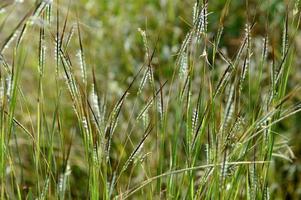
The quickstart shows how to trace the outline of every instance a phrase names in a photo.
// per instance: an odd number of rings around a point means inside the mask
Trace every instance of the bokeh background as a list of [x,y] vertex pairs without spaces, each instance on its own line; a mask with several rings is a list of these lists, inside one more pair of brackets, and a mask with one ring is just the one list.
[[[191,25],[192,9],[195,2],[191,0],[81,0],[76,1],[60,0],[58,5],[54,0],[54,10],[59,9],[62,24],[69,10],[69,18],[66,28],[68,33],[76,23],[76,15],[78,16],[82,31],[82,36],[88,70],[88,77],[91,77],[92,67],[96,69],[97,79],[102,95],[106,97],[108,107],[112,107],[114,103],[128,86],[134,74],[144,62],[145,56],[143,40],[138,30],[139,28],[145,30],[152,48],[157,47],[153,63],[162,79],[171,79],[177,53],[184,38]],[[274,56],[279,56],[281,47],[283,23],[287,12],[294,12],[295,6],[299,6],[295,0],[248,0],[248,10],[246,10],[246,1],[238,0],[213,0],[208,2],[208,29],[209,37],[213,37],[217,30],[219,23],[224,23],[224,33],[220,45],[223,52],[231,58],[238,50],[247,19],[255,23],[252,35],[254,48],[261,45],[263,37],[268,33],[271,46],[276,49]],[[278,134],[287,141],[292,152],[285,152],[291,159],[274,158],[270,173],[270,192],[273,198],[286,199],[301,199],[301,113],[281,122]],[[37,61],[39,39],[38,35],[39,27],[43,21],[33,17],[29,33],[25,35],[22,45],[26,59],[22,75],[21,82],[24,98],[18,102],[16,117],[27,127],[34,126],[36,119],[36,104],[38,75],[37,71],[38,59]],[[76,133],[76,117],[74,116],[67,89],[62,91],[61,105],[64,109],[62,130],[66,144],[74,136],[72,152],[70,157],[72,172],[72,196],[82,198],[86,192],[81,190],[81,186],[85,184],[85,173],[83,159],[84,154],[81,141]],[[4,42],[22,19],[34,6],[38,2],[31,0],[16,1],[10,0],[1,0],[0,5],[0,42]],[[22,157],[24,183],[24,187],[31,187],[34,183],[34,179],[31,179],[32,153],[30,141],[24,133],[20,133],[18,140],[20,147],[18,154]],[[55,107],[56,94],[54,89],[55,79],[51,74],[55,71],[54,61],[47,61],[49,66],[45,70],[49,77],[44,81],[45,101],[44,111],[45,116],[51,116]],[[298,29],[296,33],[290,32],[294,42],[293,46],[297,49],[288,88],[293,89],[301,82],[301,33]],[[13,57],[13,51],[9,49],[3,53],[8,60]],[[70,44],[70,56],[75,55],[71,47],[79,45],[75,42]],[[55,26],[49,28],[48,37],[55,33]],[[47,48],[50,56],[54,56],[54,48]],[[295,100],[301,100],[301,94],[298,94]],[[113,148],[118,149],[118,141]],[[120,135],[121,142],[125,136]],[[121,127],[127,127],[125,122]],[[126,113],[122,118],[127,119]],[[128,108],[132,107],[129,103]]]

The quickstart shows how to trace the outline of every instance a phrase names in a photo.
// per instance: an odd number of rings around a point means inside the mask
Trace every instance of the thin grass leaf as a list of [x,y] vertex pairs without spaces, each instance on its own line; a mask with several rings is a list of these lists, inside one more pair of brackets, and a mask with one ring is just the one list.
[[164,86],[166,85],[167,81],[165,81],[163,85],[162,84],[158,90],[157,90],[155,94],[147,103],[138,115],[137,118],[137,120],[141,119],[141,118],[145,112],[146,112],[156,99],[156,98],[160,93]]
[[80,47],[79,52],[78,51],[77,55],[79,59],[80,68],[81,70],[82,80],[85,85],[87,84],[87,78],[86,69],[86,65],[84,53],[82,41],[80,28],[79,23],[79,19],[77,16],[77,27],[78,39]]
[[141,150],[143,146],[146,139],[152,131],[153,127],[152,128],[150,123],[147,127],[143,137],[140,141],[139,143],[129,157],[123,166],[121,172],[125,171],[128,167],[129,165],[139,153]]

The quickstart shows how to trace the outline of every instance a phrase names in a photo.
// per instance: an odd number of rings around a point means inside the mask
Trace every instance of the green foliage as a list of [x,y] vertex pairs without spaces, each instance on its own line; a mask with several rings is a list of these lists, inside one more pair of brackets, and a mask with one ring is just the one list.
[[[300,171],[300,164],[294,155],[300,154],[299,146],[292,150],[289,138],[297,139],[301,107],[300,86],[297,81],[300,76],[298,53],[298,45],[300,14],[298,1],[286,3],[279,1],[205,1],[188,2],[171,0],[161,1],[102,1],[92,0],[70,1],[59,0],[29,1],[15,1],[5,0],[0,3],[0,129],[1,133],[0,148],[0,177],[1,199],[142,199],[263,199],[300,198],[300,177],[296,176]],[[287,185],[288,191],[284,190],[281,185]]]

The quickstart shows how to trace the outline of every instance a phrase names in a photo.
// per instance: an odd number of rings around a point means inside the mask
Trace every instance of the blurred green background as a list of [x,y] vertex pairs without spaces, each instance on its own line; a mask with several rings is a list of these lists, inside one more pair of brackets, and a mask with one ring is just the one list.
[[[70,15],[66,30],[70,31],[76,22],[76,14],[79,16],[86,59],[88,67],[88,73],[91,77],[92,66],[96,69],[97,79],[103,96],[106,96],[108,103],[112,108],[113,104],[127,87],[133,75],[144,61],[143,40],[137,28],[145,30],[149,40],[149,45],[153,48],[157,47],[153,63],[161,77],[171,78],[177,53],[188,29],[191,27],[192,9],[195,2],[191,0],[82,0],[75,1],[60,0],[59,4],[54,0],[54,11],[58,6],[61,16],[62,25],[70,8]],[[271,0],[248,0],[248,12],[246,12],[246,1],[240,0],[213,0],[208,2],[209,8],[208,27],[209,37],[213,39],[220,23],[224,23],[225,28],[221,43],[221,48],[230,59],[238,50],[243,33],[245,24],[248,20],[255,23],[252,35],[254,46],[262,41],[267,31],[276,56],[282,53],[278,50],[281,45],[282,26],[287,8],[292,12],[297,1]],[[295,156],[291,162],[276,157],[271,169],[271,177],[272,183],[270,189],[273,199],[277,197],[281,199],[301,199],[301,193],[301,122],[301,113],[279,124],[284,129],[280,134],[287,138]],[[22,82],[22,88],[26,99],[27,105],[18,105],[17,115],[19,120],[29,127],[35,119],[34,111],[37,93],[36,84],[38,76],[37,69],[38,39],[39,23],[44,23],[39,19],[32,18],[33,24],[29,31],[33,34],[26,34],[22,46],[27,50]],[[19,1],[3,0],[0,3],[1,10],[0,15],[0,42],[4,41],[26,14],[37,2],[30,0]],[[80,186],[85,183],[85,172],[81,169],[83,152],[78,148],[73,148],[73,178],[77,183],[73,187],[79,189],[74,191],[74,196],[82,197]],[[297,50],[297,58],[288,87],[293,88],[301,81],[301,59],[301,36],[299,29],[293,40]],[[69,139],[74,128],[75,118],[65,90],[62,96],[62,107],[66,108],[63,129]],[[53,101],[56,97],[53,87],[55,79],[50,76],[44,84],[45,91],[49,91],[46,95],[45,102],[48,106],[44,108],[47,116],[47,110],[51,114],[55,106]],[[27,185],[32,185],[30,178],[30,164],[24,168]],[[12,57],[13,52],[9,50],[4,52],[7,58]],[[55,29],[51,26],[48,35],[55,34]],[[45,69],[50,74],[54,71],[55,67]],[[69,49],[72,55],[72,46],[78,45],[74,42]],[[75,140],[74,144],[80,146],[81,142]],[[23,146],[28,145],[25,138]],[[53,53],[55,49],[46,49]],[[301,93],[297,98],[301,101]],[[27,153],[30,159],[30,149]]]

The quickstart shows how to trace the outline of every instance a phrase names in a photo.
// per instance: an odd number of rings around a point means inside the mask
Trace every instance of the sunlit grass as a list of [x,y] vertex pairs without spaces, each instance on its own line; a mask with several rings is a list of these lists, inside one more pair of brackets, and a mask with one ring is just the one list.
[[[240,10],[245,11],[244,16],[235,16],[244,20],[243,26],[233,28],[240,36],[231,36],[227,20],[232,18],[231,9],[241,6],[238,2],[225,1],[223,5],[206,1],[185,3],[178,1],[154,2],[132,1],[125,3],[86,1],[48,1],[24,2],[7,0],[0,4],[0,8],[6,9],[1,14],[1,52],[0,89],[1,113],[0,118],[1,140],[0,163],[1,199],[142,199],[257,199],[282,198],[282,189],[274,197],[273,178],[275,160],[279,159],[290,164],[295,158],[288,137],[281,133],[292,130],[282,125],[301,110],[300,86],[289,79],[294,77],[298,58],[295,44],[299,26],[300,14],[297,2],[288,4],[272,2],[264,12],[258,8],[258,13],[266,13],[265,23],[258,22],[257,13],[251,9],[262,4],[246,1]],[[278,9],[282,11],[280,20],[273,14]],[[10,13],[19,17],[14,20],[10,17]],[[229,45],[233,39],[235,44]]]

